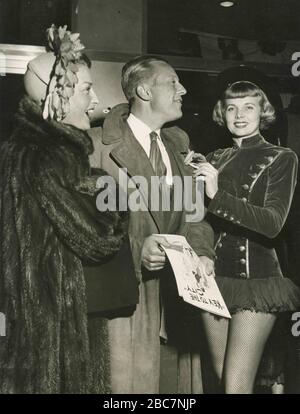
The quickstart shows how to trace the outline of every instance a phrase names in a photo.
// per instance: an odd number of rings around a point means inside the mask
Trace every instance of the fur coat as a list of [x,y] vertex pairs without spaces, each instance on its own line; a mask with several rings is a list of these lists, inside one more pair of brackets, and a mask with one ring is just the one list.
[[[87,330],[85,284],[82,263],[96,264],[110,259],[121,247],[127,227],[127,217],[124,213],[110,212],[101,213],[96,209],[95,178],[89,176],[88,156],[93,150],[92,141],[86,133],[69,125],[43,120],[38,106],[27,96],[20,103],[14,134],[2,147],[0,158],[0,216],[1,220],[0,263],[0,311],[6,316],[6,337],[0,337],[0,393],[89,393],[89,344]],[[101,332],[105,335],[105,322]]]

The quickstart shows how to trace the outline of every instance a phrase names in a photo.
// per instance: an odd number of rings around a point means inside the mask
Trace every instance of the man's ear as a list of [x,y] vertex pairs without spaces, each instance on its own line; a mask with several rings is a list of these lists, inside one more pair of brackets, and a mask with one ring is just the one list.
[[150,100],[152,96],[151,91],[148,85],[146,84],[141,84],[137,86],[136,91],[137,96],[141,99],[145,101],[149,101]]

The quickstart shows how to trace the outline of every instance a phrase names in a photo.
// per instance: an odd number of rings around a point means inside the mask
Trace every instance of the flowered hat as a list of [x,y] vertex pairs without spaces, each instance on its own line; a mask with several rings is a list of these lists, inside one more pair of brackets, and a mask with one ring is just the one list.
[[48,53],[43,53],[29,62],[24,78],[24,84],[27,94],[34,100],[40,104],[43,110],[43,119],[53,119],[60,122],[65,117],[69,110],[69,99],[74,93],[74,89],[75,85],[78,81],[77,75],[78,69],[78,64],[82,57],[82,52],[84,48],[79,39],[79,33],[72,33],[68,31],[66,26],[57,28],[54,24],[47,30],[48,47],[46,49]]

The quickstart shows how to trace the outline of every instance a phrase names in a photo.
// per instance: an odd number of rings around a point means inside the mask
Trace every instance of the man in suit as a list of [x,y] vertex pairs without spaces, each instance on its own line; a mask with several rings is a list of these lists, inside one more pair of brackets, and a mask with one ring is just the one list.
[[[139,283],[139,305],[132,316],[114,318],[109,323],[112,393],[159,393],[160,354],[161,308],[160,279],[166,278],[166,272],[170,274],[170,270],[166,262],[166,256],[161,247],[169,245],[161,234],[183,234],[200,257],[199,264],[201,271],[212,272],[213,247],[213,231],[205,221],[190,223],[185,222],[185,211],[166,211],[151,209],[151,204],[141,186],[137,184],[134,190],[139,189],[142,198],[148,201],[147,208],[130,212],[129,227],[129,235],[136,275]],[[112,109],[105,120],[101,137],[91,132],[95,150],[93,157],[99,155],[99,165],[118,181],[120,168],[125,168],[129,179],[142,175],[150,186],[152,176],[163,175],[172,192],[174,176],[184,177],[192,173],[191,169],[184,164],[184,159],[189,149],[189,140],[187,135],[177,127],[163,128],[164,124],[179,119],[182,115],[182,98],[187,92],[181,84],[175,71],[164,59],[152,56],[140,56],[127,63],[122,69],[122,87],[129,104],[121,104]]]

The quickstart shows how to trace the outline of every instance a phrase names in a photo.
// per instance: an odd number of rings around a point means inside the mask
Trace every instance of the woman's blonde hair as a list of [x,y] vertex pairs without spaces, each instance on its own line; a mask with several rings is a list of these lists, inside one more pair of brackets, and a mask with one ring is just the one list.
[[271,124],[275,122],[276,118],[275,110],[274,108],[261,88],[260,88],[255,84],[249,81],[238,81],[230,84],[224,92],[222,97],[216,104],[213,111],[213,119],[218,125],[222,126],[226,125],[225,113],[226,109],[226,99],[243,98],[248,96],[253,97],[260,97],[261,114],[260,125],[260,129],[264,129],[268,128]]

